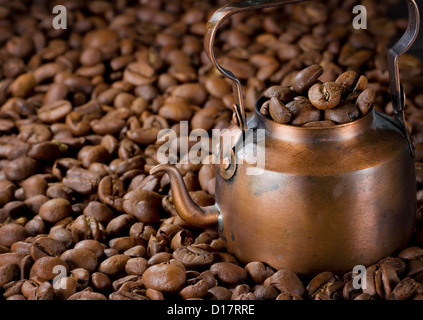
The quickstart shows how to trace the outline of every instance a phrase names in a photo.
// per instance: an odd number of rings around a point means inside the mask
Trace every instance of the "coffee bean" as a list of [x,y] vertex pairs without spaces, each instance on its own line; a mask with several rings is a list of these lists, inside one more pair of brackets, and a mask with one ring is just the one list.
[[292,86],[293,90],[300,94],[307,90],[315,84],[318,79],[323,73],[323,68],[319,65],[312,65],[301,71],[296,75],[292,83]]
[[362,115],[366,115],[371,107],[373,106],[375,99],[376,94],[374,89],[370,88],[368,88],[363,91],[358,97],[356,103],[356,105],[360,111]]
[[12,281],[17,279],[19,275],[19,267],[18,265],[13,263],[9,263],[4,265],[0,267],[0,288],[4,288],[6,284]]
[[22,225],[14,223],[10,223],[4,225],[0,227],[0,245],[4,246],[9,247],[14,243],[18,241],[22,241],[27,237],[27,233],[26,229]]
[[336,108],[328,110],[325,110],[325,119],[339,124],[342,124],[354,121],[355,120],[359,117],[359,112],[355,106],[351,103],[347,101],[342,101]]
[[63,184],[79,193],[84,194],[90,194],[97,190],[98,184],[100,180],[100,176],[96,173],[81,168],[73,167],[67,171],[66,176],[63,180]]
[[206,299],[213,300],[230,300],[232,294],[230,290],[224,287],[220,286],[216,286],[209,289],[206,296]]
[[97,201],[93,201],[88,204],[88,206],[84,209],[83,213],[85,216],[89,216],[93,217],[98,221],[103,224],[106,225],[114,218],[114,213],[104,204]]
[[382,263],[378,269],[375,274],[375,281],[376,291],[382,299],[389,299],[392,291],[400,281],[397,275],[396,271],[393,266],[387,263]]
[[195,284],[186,287],[181,290],[178,294],[183,300],[194,298],[203,298],[205,297],[207,293],[209,288],[208,284],[205,280],[201,280]]
[[36,261],[40,258],[48,256],[53,257],[57,257],[61,255],[66,249],[65,244],[57,240],[47,237],[42,237],[32,242],[30,250],[31,257]]
[[338,84],[334,82],[329,82],[321,84],[315,84],[310,88],[308,96],[312,105],[318,109],[323,110],[327,110],[335,108],[339,104],[341,100],[342,90]]
[[24,156],[11,161],[5,166],[4,171],[7,179],[11,181],[18,181],[23,180],[34,174],[37,169],[39,165],[37,161],[29,157]]
[[321,112],[315,108],[313,106],[307,98],[296,99],[297,98],[292,101],[286,105],[287,109],[289,110],[292,115],[292,119],[291,124],[300,126],[310,122],[317,121],[321,121]]
[[411,278],[407,277],[397,284],[397,285],[392,292],[390,296],[390,299],[395,300],[405,300],[409,298],[415,291],[417,288],[417,284],[415,280]]
[[54,293],[55,297],[60,300],[66,300],[71,296],[76,293],[76,286],[77,288],[76,280],[72,277],[63,277],[59,279],[58,279],[54,286],[53,285]]
[[261,262],[250,262],[245,266],[245,270],[247,271],[248,276],[252,279],[255,284],[262,284],[267,277],[267,274],[265,265]]
[[183,287],[186,279],[185,270],[183,266],[169,262],[170,263],[160,263],[149,267],[143,274],[143,280],[144,284],[147,289],[154,289],[166,293],[171,293],[180,291]]
[[8,180],[4,179],[2,180],[0,180],[0,206],[2,207],[6,204],[13,199],[13,196],[16,189],[16,185],[12,182]]
[[95,289],[97,289],[100,291],[107,291],[111,288],[112,284],[111,281],[107,275],[103,273],[99,272],[94,272],[91,277],[91,281]]
[[269,104],[269,113],[272,119],[277,122],[283,124],[288,123],[291,119],[291,114],[284,104],[276,97],[272,97]]
[[109,276],[113,276],[125,270],[125,267],[127,262],[130,258],[130,257],[123,254],[120,254],[109,257],[100,264],[98,270],[99,271]]
[[357,83],[359,78],[359,75],[354,71],[347,71],[339,76],[335,81],[341,88],[341,94],[343,98],[347,98],[352,91],[353,91],[354,87]]
[[247,272],[242,268],[232,263],[228,262],[219,262],[213,264],[210,268],[210,270],[215,276],[218,280],[224,283],[229,284],[239,284],[247,279]]
[[280,269],[272,275],[265,280],[263,284],[266,285],[272,285],[282,292],[285,292],[292,295],[303,297],[306,291],[302,283],[296,274],[291,271],[287,269]]
[[14,97],[27,97],[32,93],[34,88],[36,85],[36,81],[33,74],[31,73],[25,73],[16,78],[14,82],[10,85],[9,89]]
[[40,120],[46,123],[52,123],[60,121],[64,119],[69,112],[71,112],[72,108],[72,107],[71,103],[65,100],[58,100],[58,101],[42,106],[38,111],[38,116]]
[[148,263],[146,259],[141,257],[136,257],[128,260],[126,264],[125,269],[126,273],[132,275],[140,275],[140,276],[146,271],[148,267]]
[[40,207],[39,214],[42,219],[48,222],[52,222],[54,223],[60,220],[65,218],[70,215],[72,211],[70,202],[65,199],[59,198],[57,199],[53,199],[46,202]]
[[45,256],[47,257],[42,257],[36,260],[33,265],[30,271],[30,277],[38,277],[45,280],[52,280],[58,275],[60,268],[64,268],[64,271],[67,273],[69,269],[66,263],[61,259],[57,257],[49,257]]
[[89,250],[82,248],[76,248],[65,251],[61,254],[60,258],[68,265],[70,269],[81,268],[85,269],[91,273],[95,271],[98,265],[97,258],[96,254]]
[[423,249],[419,247],[410,247],[405,249],[398,254],[398,257],[405,260],[413,260],[421,258],[423,255]]
[[33,290],[28,294],[27,299],[30,300],[53,300],[54,298],[54,290],[52,284],[47,281],[45,281],[34,286]]
[[150,224],[158,221],[159,217],[159,214],[157,210],[158,207],[161,203],[161,196],[155,192],[144,190],[135,190],[127,193],[123,198],[123,208],[126,213],[134,216],[141,222]]
[[107,298],[102,294],[97,292],[83,291],[79,291],[81,292],[76,292],[76,293],[67,298],[67,300],[107,300]]
[[185,267],[190,269],[205,266],[210,266],[214,261],[214,257],[212,253],[193,246],[189,246],[187,247],[182,247],[178,249],[173,252],[173,258],[177,259],[183,263]]
[[110,247],[120,252],[126,251],[127,250],[135,246],[140,245],[144,245],[145,247],[145,244],[143,240],[137,237],[128,236],[130,237],[125,237],[115,238],[109,241],[109,247]]
[[42,176],[34,175],[23,181],[22,185],[24,192],[25,198],[28,199],[35,196],[40,195],[45,195],[47,188],[47,184],[46,180],[41,177]]

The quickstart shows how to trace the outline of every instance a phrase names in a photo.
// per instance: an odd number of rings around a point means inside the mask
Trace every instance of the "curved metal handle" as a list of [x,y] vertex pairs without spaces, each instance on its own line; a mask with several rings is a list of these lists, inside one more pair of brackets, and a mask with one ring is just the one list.
[[206,27],[206,31],[204,41],[205,50],[211,62],[220,72],[233,81],[233,87],[235,98],[235,103],[233,106],[235,116],[237,124],[243,132],[246,130],[246,119],[241,84],[232,72],[220,66],[217,62],[215,57],[213,48],[215,37],[217,30],[223,22],[225,20],[232,15],[243,11],[259,9],[309,1],[310,0],[245,0],[243,1],[235,2],[227,4],[216,11],[209,20]]
[[414,145],[411,136],[407,129],[404,109],[405,107],[406,99],[400,80],[398,60],[400,56],[407,52],[415,41],[418,35],[420,26],[420,15],[418,7],[415,0],[407,0],[409,15],[409,20],[408,27],[405,33],[401,38],[388,52],[388,64],[390,79],[390,90],[395,116],[401,124],[412,154],[414,158]]

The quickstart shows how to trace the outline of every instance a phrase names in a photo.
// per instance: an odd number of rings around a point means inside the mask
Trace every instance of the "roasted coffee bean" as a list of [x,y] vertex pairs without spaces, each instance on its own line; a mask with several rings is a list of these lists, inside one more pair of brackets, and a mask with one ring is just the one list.
[[355,120],[359,117],[359,112],[355,106],[351,103],[347,101],[343,101],[339,103],[339,104],[336,108],[328,110],[325,110],[325,119],[339,124],[342,124],[354,121]]
[[120,254],[109,257],[100,264],[98,270],[99,271],[109,276],[113,276],[125,270],[125,267],[127,262],[130,258],[130,257],[123,254]]
[[318,109],[323,110],[329,110],[335,108],[339,104],[341,100],[342,90],[338,84],[334,82],[328,82],[321,84],[315,84],[310,88],[308,96],[312,105]]
[[128,232],[131,227],[131,226],[136,220],[134,216],[127,214],[123,214],[113,219],[107,224],[106,231],[108,236],[110,237],[114,237],[122,235]]
[[5,166],[4,171],[6,178],[11,181],[18,181],[23,180],[34,174],[38,167],[38,162],[32,158],[24,156],[11,161]]
[[302,283],[296,274],[292,272],[287,269],[281,269],[276,272],[265,280],[263,284],[266,285],[272,285],[282,292],[286,292],[291,295],[304,296],[306,291]]
[[22,293],[21,291],[23,283],[26,281],[24,280],[16,280],[18,281],[13,281],[9,282],[4,286],[4,290],[3,297],[6,299],[14,295],[18,295]]
[[72,233],[76,239],[81,240],[91,239],[101,241],[99,240],[104,240],[106,231],[104,229],[103,225],[96,220],[95,218],[91,217],[84,216],[82,215],[77,218],[66,227],[72,232]]
[[9,180],[3,179],[4,180],[0,180],[0,206],[2,207],[13,199],[14,193],[16,189],[17,189],[15,184]]
[[216,286],[209,289],[206,296],[206,299],[213,300],[230,300],[232,294],[230,290],[224,287],[220,286]]
[[341,94],[343,98],[347,98],[350,93],[351,93],[359,79],[359,75],[354,71],[347,71],[339,76],[336,80],[335,82],[341,87]]
[[372,107],[375,101],[376,91],[372,88],[368,88],[363,91],[358,97],[356,102],[356,106],[360,111],[361,115],[366,115],[371,107]]
[[110,175],[102,178],[98,186],[98,195],[101,202],[114,208],[118,211],[123,211],[123,197],[125,193],[124,185],[122,181],[118,177],[114,175]]
[[161,203],[162,199],[160,195],[154,192],[146,190],[134,190],[127,193],[123,198],[123,208],[126,213],[134,216],[141,222],[150,224],[159,221],[159,216],[158,207]]
[[246,280],[247,278],[247,272],[242,268],[232,263],[228,262],[219,262],[213,264],[210,268],[210,270],[216,278],[224,283],[229,284],[237,284]]
[[292,83],[292,86],[293,90],[300,94],[307,90],[315,84],[318,79],[323,73],[323,68],[319,65],[312,65],[299,72],[295,77]]
[[406,269],[406,263],[399,257],[386,257],[382,259],[377,263],[380,265],[384,264],[388,264],[394,268],[398,276],[399,275]]
[[107,300],[107,298],[102,294],[97,292],[85,291],[79,291],[81,292],[76,292],[76,293],[67,298],[67,300]]
[[362,75],[363,76],[360,76],[352,92],[348,95],[346,99],[349,101],[354,101],[352,100],[357,99],[362,92],[367,89],[368,85],[368,79],[366,76]]
[[109,241],[109,247],[115,249],[120,252],[126,251],[127,250],[135,246],[140,245],[145,245],[144,241],[141,238],[129,236],[130,237],[125,237],[115,238]]
[[25,198],[28,199],[34,196],[41,195],[45,195],[47,188],[47,184],[46,180],[41,177],[42,176],[34,175],[23,181],[22,185],[24,192]]
[[63,179],[63,184],[79,193],[84,194],[90,194],[97,190],[98,185],[100,180],[100,176],[96,173],[81,168],[73,167],[67,171],[66,175]]
[[410,247],[405,249],[398,254],[398,257],[404,260],[413,260],[421,258],[423,255],[423,248],[417,247]]
[[4,246],[9,247],[14,243],[19,241],[23,241],[27,236],[27,232],[25,228],[21,225],[16,223],[10,223],[4,225],[0,227],[0,245]]
[[76,280],[76,287],[77,291],[87,289],[91,290],[88,288],[90,279],[90,274],[86,269],[82,268],[77,268],[70,271],[70,276]]
[[67,229],[63,226],[62,225],[58,225],[51,228],[49,234],[49,238],[56,240],[62,243],[65,247],[65,248],[69,248],[73,243],[75,239],[75,238],[71,231]]
[[93,217],[98,221],[104,225],[107,225],[114,217],[114,213],[104,204],[100,202],[96,201],[93,201],[88,204],[88,206],[84,209],[83,213],[85,216],[89,216]]
[[288,102],[292,101],[297,94],[289,87],[279,86],[273,86],[268,89],[264,92],[264,96],[270,99],[274,97],[276,97],[281,101],[284,103],[288,103]]
[[291,115],[292,116],[290,112],[282,102],[276,97],[272,97],[270,100],[269,105],[269,114],[273,120],[279,123],[284,124],[288,123],[291,119]]
[[286,105],[287,109],[291,112],[292,116],[291,124],[300,126],[310,122],[322,120],[321,112],[317,109],[313,107],[313,106],[307,98],[296,98]]
[[86,239],[88,240],[83,240],[75,244],[74,249],[85,249],[90,251],[94,253],[97,258],[99,258],[103,255],[104,251],[104,249],[100,242],[96,240]]
[[64,261],[66,262],[70,269],[80,268],[84,268],[91,273],[96,270],[98,264],[97,260],[97,256],[91,251],[86,249],[80,248],[75,249],[71,249],[64,252],[60,257]]
[[417,288],[417,284],[415,280],[409,277],[407,277],[403,279],[403,280],[399,282],[390,295],[391,300],[405,300],[412,296],[415,291]]
[[42,219],[48,222],[54,223],[65,218],[71,214],[72,208],[70,202],[65,199],[59,198],[57,199],[53,199],[46,202],[40,207],[39,214]]
[[143,283],[147,289],[154,289],[166,293],[179,292],[183,287],[186,279],[185,270],[182,264],[175,264],[171,261],[168,263],[161,263],[153,265],[146,270],[143,275]]
[[46,123],[52,123],[60,121],[64,119],[69,112],[71,112],[72,108],[72,107],[71,103],[65,100],[60,100],[55,102],[45,105],[38,110],[38,116],[40,120]]
[[71,296],[76,293],[76,289],[77,285],[75,278],[71,277],[62,277],[57,280],[53,286],[54,292],[55,297],[60,300],[66,300]]
[[245,267],[246,270],[249,276],[254,282],[256,284],[262,284],[264,281],[268,276],[265,265],[261,262],[249,262]]
[[187,247],[182,247],[178,249],[173,252],[173,258],[177,259],[183,263],[185,267],[190,269],[205,266],[210,266],[214,261],[214,257],[212,253],[208,251],[198,248],[194,246],[189,246]]
[[130,275],[140,275],[140,276],[147,270],[148,266],[148,261],[144,258],[140,257],[136,257],[128,260],[126,264],[125,269],[126,273]]
[[106,274],[100,272],[96,272],[92,274],[91,278],[91,282],[95,289],[99,290],[100,291],[107,291],[111,288],[112,284],[111,280],[109,278]]
[[57,257],[49,257],[45,256],[47,257],[42,257],[35,261],[30,271],[30,277],[38,277],[44,280],[53,280],[58,274],[62,268],[67,273],[69,269],[66,263],[61,259]]
[[53,257],[57,257],[61,255],[66,249],[66,245],[60,241],[47,237],[37,238],[34,242],[33,240],[30,250],[31,256],[35,261],[42,257],[48,256]]
[[387,263],[381,263],[379,268],[375,274],[375,281],[376,291],[381,298],[388,300],[391,295],[393,289],[400,281],[397,275],[396,271],[392,265]]
[[0,288],[4,288],[6,284],[14,280],[16,280],[19,276],[19,267],[18,265],[13,263],[9,263],[4,265],[0,267]]

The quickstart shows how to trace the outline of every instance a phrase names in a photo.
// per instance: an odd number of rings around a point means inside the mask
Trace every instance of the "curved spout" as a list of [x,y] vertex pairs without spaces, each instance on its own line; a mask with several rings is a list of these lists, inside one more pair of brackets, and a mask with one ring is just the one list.
[[193,201],[188,192],[181,174],[175,166],[164,164],[160,164],[150,169],[150,174],[154,174],[163,171],[169,175],[172,192],[173,193],[172,198],[179,216],[185,221],[195,227],[205,228],[217,225],[219,212],[216,205],[204,207],[201,207]]

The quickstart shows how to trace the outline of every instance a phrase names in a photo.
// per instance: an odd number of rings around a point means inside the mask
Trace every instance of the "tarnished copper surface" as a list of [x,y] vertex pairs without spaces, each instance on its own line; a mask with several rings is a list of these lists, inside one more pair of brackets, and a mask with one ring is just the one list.
[[216,207],[200,208],[190,199],[177,168],[167,165],[159,165],[153,172],[165,171],[170,175],[174,202],[178,212],[184,220],[198,226],[207,226],[218,221],[222,238],[226,241],[228,250],[235,254],[242,262],[263,261],[275,268],[286,267],[299,274],[310,275],[326,270],[342,272],[352,269],[356,264],[369,265],[402,248],[409,242],[414,228],[416,212],[416,186],[414,164],[405,139],[395,125],[395,121],[375,111],[358,121],[345,125],[327,128],[303,128],[277,124],[261,116],[256,107],[256,113],[248,122],[249,127],[266,128],[266,169],[262,175],[253,176],[245,174],[248,164],[237,165],[236,173],[232,179],[226,180],[217,173],[216,194]]

